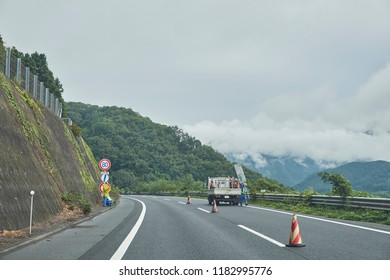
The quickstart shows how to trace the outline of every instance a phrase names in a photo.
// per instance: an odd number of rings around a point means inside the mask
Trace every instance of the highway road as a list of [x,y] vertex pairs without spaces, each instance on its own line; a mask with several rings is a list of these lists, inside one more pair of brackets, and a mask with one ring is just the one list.
[[192,204],[187,204],[187,198],[147,196],[122,196],[119,204],[111,210],[73,227],[2,255],[0,259],[11,260],[107,260],[111,259],[134,260],[207,260],[211,259],[226,260],[390,260],[390,226],[367,223],[349,222],[297,214],[302,241],[305,246],[297,248],[285,246],[289,240],[293,213],[252,206],[241,206],[219,205],[216,213],[211,213],[211,207],[205,199],[191,199]]

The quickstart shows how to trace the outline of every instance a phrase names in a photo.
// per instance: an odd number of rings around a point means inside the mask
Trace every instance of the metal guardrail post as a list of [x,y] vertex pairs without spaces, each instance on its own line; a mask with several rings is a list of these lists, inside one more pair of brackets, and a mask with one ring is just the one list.
[[16,76],[16,80],[18,83],[21,79],[21,58],[17,58],[17,69]]
[[59,111],[59,99],[57,98],[55,98],[55,106],[54,111],[57,117],[58,116],[60,115],[58,115]]
[[36,99],[37,99],[37,94],[38,80],[38,76],[36,75],[34,75],[33,82],[33,98]]
[[47,87],[45,90],[45,96],[44,105],[47,107],[49,107],[49,93],[50,95],[49,90]]
[[52,92],[50,95],[50,112],[51,110],[54,114],[55,111],[54,104],[54,95]]
[[28,94],[29,92],[30,88],[29,90],[30,84],[29,86],[30,78],[30,67],[26,67],[25,80],[25,90]]
[[62,116],[62,104],[60,101],[59,106],[58,116],[61,118]]
[[43,82],[40,82],[40,91],[39,100],[43,105],[44,103],[44,86]]
[[10,78],[10,70],[11,66],[10,68],[11,62],[11,50],[12,49],[8,48],[6,50],[6,58],[5,73],[6,77]]

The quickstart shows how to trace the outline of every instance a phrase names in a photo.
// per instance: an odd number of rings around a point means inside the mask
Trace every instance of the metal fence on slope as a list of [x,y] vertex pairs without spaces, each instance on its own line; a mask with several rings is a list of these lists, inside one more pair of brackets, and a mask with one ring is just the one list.
[[29,67],[22,64],[21,58],[15,57],[12,53],[11,48],[5,48],[3,55],[0,55],[0,71],[4,73],[6,77],[7,77],[15,81],[21,89],[25,90],[30,96],[44,105],[52,112],[61,119],[62,113],[62,104],[59,99],[54,96],[44,84],[44,83],[38,80],[38,76],[32,73]]

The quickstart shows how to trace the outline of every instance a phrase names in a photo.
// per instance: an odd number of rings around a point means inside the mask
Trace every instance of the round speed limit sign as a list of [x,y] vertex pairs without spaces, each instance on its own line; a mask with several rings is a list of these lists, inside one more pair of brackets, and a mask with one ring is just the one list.
[[111,167],[111,163],[109,159],[104,159],[100,160],[99,164],[99,168],[104,171],[106,171],[110,169]]

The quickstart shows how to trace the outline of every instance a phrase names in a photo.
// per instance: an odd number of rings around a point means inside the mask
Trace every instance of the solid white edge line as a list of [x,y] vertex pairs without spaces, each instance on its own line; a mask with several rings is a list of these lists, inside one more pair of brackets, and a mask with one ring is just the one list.
[[[390,235],[390,232],[388,231],[381,230],[365,227],[351,224],[335,221],[325,219],[321,218],[313,217],[299,214],[295,214],[299,217],[326,222],[330,223],[337,224],[350,227],[357,228],[370,231],[387,234]],[[260,207],[251,206],[247,206],[247,207],[255,209],[263,210],[273,212],[290,215],[293,215],[293,213],[286,212],[278,210],[269,209]]]
[[285,247],[285,244],[283,244],[269,237],[258,232],[246,227],[242,225],[239,225],[237,226],[245,230],[262,238],[280,247]]
[[140,215],[136,223],[132,229],[119,247],[110,260],[121,260],[123,256],[133,240],[139,229],[142,223],[145,216],[146,211],[146,207],[144,203],[141,201],[137,199],[129,197],[129,199],[131,199],[140,202],[142,205],[142,210]]
[[210,211],[200,208],[196,208],[202,211],[208,213],[212,213]]

